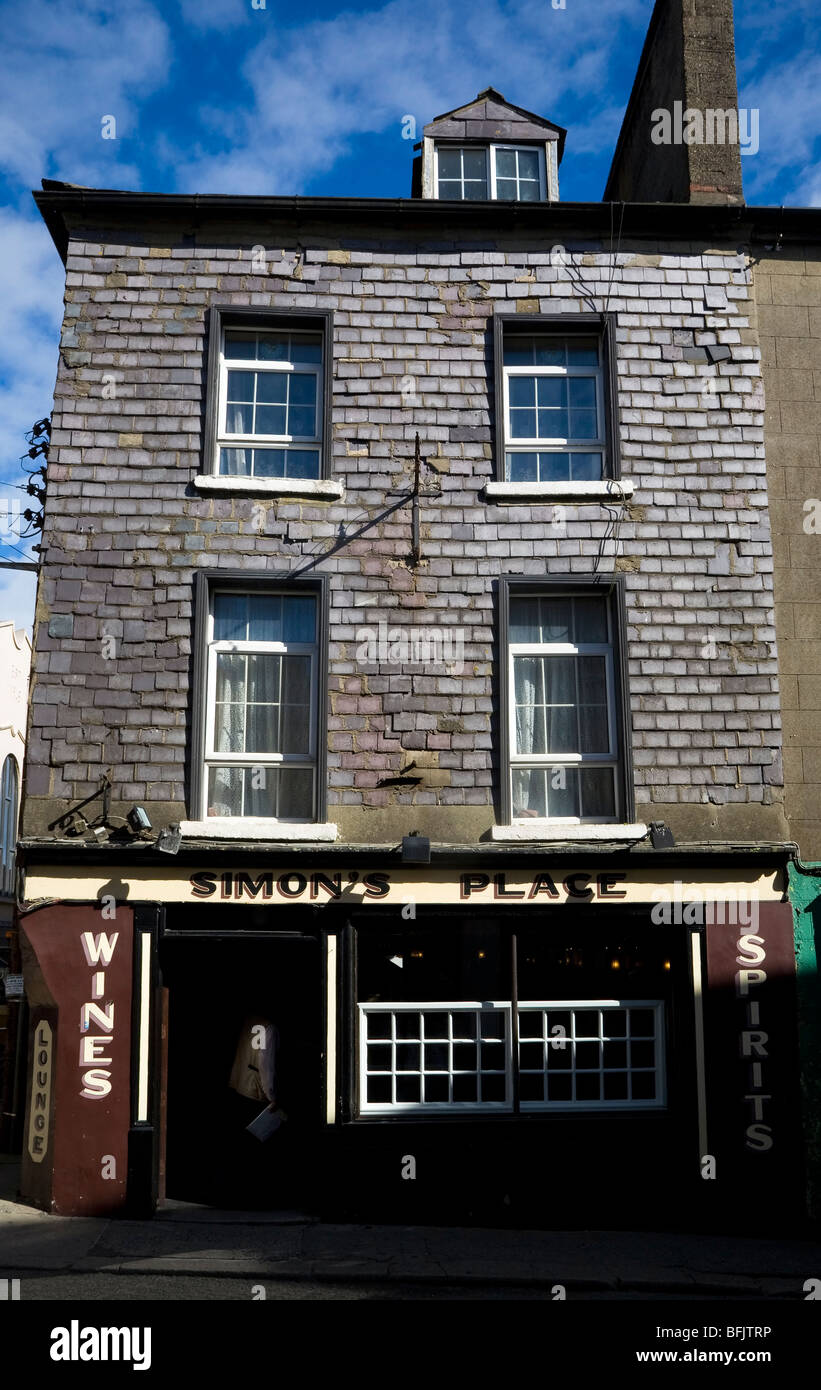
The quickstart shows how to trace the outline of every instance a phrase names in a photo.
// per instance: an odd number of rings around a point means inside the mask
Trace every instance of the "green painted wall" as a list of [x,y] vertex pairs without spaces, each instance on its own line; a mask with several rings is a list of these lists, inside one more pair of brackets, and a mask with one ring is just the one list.
[[789,896],[794,915],[799,1024],[802,1107],[802,1119],[806,1154],[807,1204],[808,1217],[821,1221],[821,981],[818,970],[818,962],[821,955],[821,864],[809,865],[804,872],[792,862],[789,867]]

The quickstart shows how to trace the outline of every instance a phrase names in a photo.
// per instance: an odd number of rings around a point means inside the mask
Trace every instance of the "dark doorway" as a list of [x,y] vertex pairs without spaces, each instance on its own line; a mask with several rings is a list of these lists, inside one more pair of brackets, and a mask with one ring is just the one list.
[[[322,1103],[322,980],[318,940],[311,938],[235,938],[166,936],[161,947],[162,984],[169,988],[169,1027],[166,1147],[166,1195],[170,1198],[234,1209],[304,1210],[313,1206],[315,1157]],[[245,1128],[270,1105],[265,1092],[248,1096],[230,1085],[256,1068],[257,1053],[248,1049],[248,1035],[253,1032],[261,1063],[265,1048],[273,1042],[273,1068],[260,1067],[262,1084],[273,1091],[273,1102],[285,1115],[275,1132],[262,1142]]]

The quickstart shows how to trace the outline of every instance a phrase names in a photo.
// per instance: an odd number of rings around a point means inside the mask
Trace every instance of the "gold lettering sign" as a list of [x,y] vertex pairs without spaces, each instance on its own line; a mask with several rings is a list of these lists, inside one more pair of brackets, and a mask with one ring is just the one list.
[[28,1152],[33,1162],[39,1163],[44,1160],[48,1147],[51,1081],[52,1077],[53,1039],[52,1029],[44,1018],[38,1022],[35,1029],[33,1068],[33,1079],[28,1136]]

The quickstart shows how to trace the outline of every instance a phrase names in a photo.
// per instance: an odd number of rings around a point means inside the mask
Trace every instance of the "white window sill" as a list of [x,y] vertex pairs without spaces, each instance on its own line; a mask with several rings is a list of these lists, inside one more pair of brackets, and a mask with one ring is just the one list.
[[300,497],[333,500],[340,500],[344,495],[344,485],[339,481],[328,479],[302,479],[258,478],[235,475],[198,475],[193,481],[197,489],[204,492],[244,494],[277,497]]
[[266,841],[314,842],[319,841],[332,842],[336,840],[338,831],[335,823],[283,823],[264,818],[222,817],[215,816],[202,820],[181,822],[180,829],[184,838],[261,840]]
[[634,485],[632,481],[607,479],[599,481],[579,482],[487,482],[485,489],[487,499],[500,503],[513,503],[525,501],[542,502],[594,504],[605,501],[619,502],[629,500],[634,494]]
[[494,826],[491,831],[491,840],[503,842],[552,841],[633,841],[644,837],[648,829],[646,824],[564,822],[534,818],[529,821],[506,826]]

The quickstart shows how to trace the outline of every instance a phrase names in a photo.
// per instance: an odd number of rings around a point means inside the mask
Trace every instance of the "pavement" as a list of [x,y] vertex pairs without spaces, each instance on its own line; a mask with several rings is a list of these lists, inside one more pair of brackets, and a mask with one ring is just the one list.
[[28,1272],[111,1277],[114,1298],[117,1276],[185,1275],[193,1276],[308,1283],[426,1285],[456,1287],[516,1285],[543,1288],[547,1297],[556,1297],[555,1285],[561,1285],[568,1297],[665,1297],[801,1301],[806,1281],[821,1279],[821,1245],[817,1239],[780,1239],[673,1232],[566,1231],[321,1223],[299,1213],[227,1211],[177,1202],[160,1209],[153,1220],[56,1216],[18,1202],[16,1163],[0,1160],[0,1276],[17,1278]]

